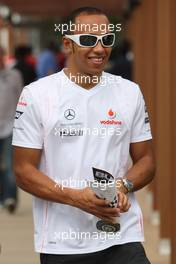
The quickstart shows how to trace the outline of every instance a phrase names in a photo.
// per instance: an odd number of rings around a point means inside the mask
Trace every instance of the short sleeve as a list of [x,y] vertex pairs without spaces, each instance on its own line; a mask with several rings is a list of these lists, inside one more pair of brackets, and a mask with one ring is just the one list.
[[14,123],[13,132],[13,136],[12,145],[23,147],[31,148],[42,149],[43,145],[43,128],[41,120],[40,112],[28,88],[24,88],[19,99],[17,106]]
[[147,110],[143,96],[139,88],[138,98],[137,99],[136,109],[133,120],[132,124],[131,135],[131,143],[139,142],[152,139],[151,129],[150,125],[149,118]]

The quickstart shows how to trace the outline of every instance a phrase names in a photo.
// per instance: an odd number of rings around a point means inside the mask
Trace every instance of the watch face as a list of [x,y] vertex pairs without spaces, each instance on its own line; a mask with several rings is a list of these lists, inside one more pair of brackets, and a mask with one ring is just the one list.
[[133,188],[133,183],[129,181],[128,180],[129,187],[132,191]]
[[123,181],[124,185],[127,189],[130,193],[132,191],[134,186],[133,183],[129,180],[128,179],[124,179]]

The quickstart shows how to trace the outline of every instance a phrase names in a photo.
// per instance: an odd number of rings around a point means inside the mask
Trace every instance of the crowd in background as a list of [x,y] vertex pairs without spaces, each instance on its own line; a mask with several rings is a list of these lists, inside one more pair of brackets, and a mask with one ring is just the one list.
[[59,50],[56,44],[52,42],[50,42],[46,49],[42,51],[37,59],[33,54],[32,47],[27,45],[20,45],[15,48],[13,57],[9,60],[5,55],[5,50],[0,46],[0,209],[5,208],[10,213],[14,213],[17,207],[18,201],[18,193],[12,167],[12,146],[11,148],[12,133],[14,118],[18,118],[18,113],[15,114],[16,106],[23,87],[40,78],[56,72],[63,68],[65,63],[65,56]]

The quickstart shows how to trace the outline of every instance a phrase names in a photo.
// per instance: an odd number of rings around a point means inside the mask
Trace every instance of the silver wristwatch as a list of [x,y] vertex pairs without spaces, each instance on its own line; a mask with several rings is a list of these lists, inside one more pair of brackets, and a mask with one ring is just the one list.
[[122,181],[124,186],[127,190],[129,192],[133,192],[134,184],[129,180],[125,178],[123,178]]

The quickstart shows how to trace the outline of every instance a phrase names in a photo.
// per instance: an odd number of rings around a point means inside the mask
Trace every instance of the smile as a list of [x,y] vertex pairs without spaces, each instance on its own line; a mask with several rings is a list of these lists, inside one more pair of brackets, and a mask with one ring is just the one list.
[[89,57],[89,61],[90,60],[95,64],[102,64],[104,60],[104,57]]

